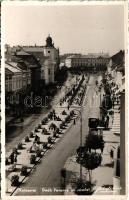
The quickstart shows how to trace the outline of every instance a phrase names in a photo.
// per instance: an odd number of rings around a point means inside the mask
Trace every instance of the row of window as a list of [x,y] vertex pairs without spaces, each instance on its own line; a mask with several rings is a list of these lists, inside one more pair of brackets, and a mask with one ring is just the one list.
[[80,61],[78,60],[83,61],[88,61],[89,62],[94,61],[98,62],[96,61],[103,61],[104,60],[109,61],[109,59],[107,58],[71,58],[71,60],[73,60]]
[[5,88],[7,92],[13,91],[17,91],[18,90],[23,88],[21,87],[28,86],[26,85],[30,84],[31,80],[29,79],[22,79],[22,77],[12,77],[12,79],[6,79],[5,84]]
[[76,63],[81,64],[81,63],[85,64],[83,63],[87,64],[94,63],[98,64],[103,63],[107,63],[109,61],[105,60],[96,60],[98,61],[94,60],[88,60],[90,61],[86,60],[72,60],[72,63]]

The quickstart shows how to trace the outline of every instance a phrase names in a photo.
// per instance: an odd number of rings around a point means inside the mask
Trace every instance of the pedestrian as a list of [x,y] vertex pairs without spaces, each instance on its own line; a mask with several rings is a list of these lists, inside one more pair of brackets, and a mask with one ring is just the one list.
[[54,123],[53,126],[54,132],[56,129],[56,125]]
[[32,153],[32,150],[33,146],[31,146],[29,150],[30,153]]
[[101,125],[105,127],[105,118],[104,113],[102,116]]
[[113,159],[114,152],[113,149],[111,149],[110,154],[110,158]]
[[112,100],[112,107],[114,110],[114,97]]
[[105,124],[106,128],[107,129],[108,129],[109,123],[109,116],[107,115]]
[[14,162],[14,155],[12,153],[10,156],[10,161],[12,165]]
[[105,115],[103,119],[105,120],[103,121],[105,129],[106,129],[106,118]]
[[14,162],[14,153],[11,153],[10,157],[9,157],[12,165]]
[[114,118],[114,114],[110,115],[112,116],[112,123],[113,125]]
[[114,102],[116,103],[116,95],[114,98]]
[[119,99],[117,97],[117,106],[119,103]]
[[74,126],[76,123],[75,118],[74,120]]
[[35,142],[33,146],[35,151],[36,151],[37,146]]
[[33,146],[35,145],[35,140],[34,139],[32,147]]
[[100,148],[102,155],[103,153],[104,147],[104,143],[103,141],[101,148]]
[[38,140],[38,136],[36,134],[35,136],[35,142],[39,141]]
[[14,161],[16,164],[17,160],[17,155],[15,154]]

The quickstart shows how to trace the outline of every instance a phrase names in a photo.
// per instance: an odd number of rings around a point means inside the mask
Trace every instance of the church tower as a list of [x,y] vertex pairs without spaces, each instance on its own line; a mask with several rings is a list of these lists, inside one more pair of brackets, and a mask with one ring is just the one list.
[[53,83],[55,82],[55,76],[58,66],[58,60],[59,54],[58,56],[59,50],[57,50],[54,46],[54,45],[51,35],[50,37],[50,33],[46,39],[46,45],[44,47],[44,54],[46,58],[45,65],[45,80],[46,84]]

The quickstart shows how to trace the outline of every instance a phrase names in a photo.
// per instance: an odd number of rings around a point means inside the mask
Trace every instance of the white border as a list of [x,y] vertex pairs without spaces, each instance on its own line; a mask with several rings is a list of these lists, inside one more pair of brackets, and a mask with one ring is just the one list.
[[[37,199],[35,200],[41,199],[45,200],[47,199],[56,200],[54,199],[59,199],[59,200],[63,198],[63,200],[70,199],[75,199],[73,200],[80,199],[86,200],[93,199],[91,200],[97,199],[101,200],[105,199],[109,200],[110,199],[115,199],[119,200],[119,199],[123,200],[128,198],[127,197],[126,195],[107,195],[102,196],[98,195],[94,196],[63,196],[65,195],[59,196],[11,196],[7,196],[5,192],[5,169],[5,119],[5,81],[4,76],[5,78],[4,65],[4,45],[5,37],[4,32],[5,34],[4,25],[4,10],[2,9],[1,20],[1,30],[2,34],[1,41],[1,53],[2,57],[1,66],[1,114],[2,118],[1,125],[1,134],[2,154],[1,173],[2,177],[1,190],[1,195],[2,199],[14,199],[12,200],[19,199],[25,199],[23,200],[30,199]],[[129,72],[127,68],[128,65],[127,58],[129,55],[127,57],[127,33],[128,25],[127,27],[128,19],[127,21],[128,15],[128,9],[127,11],[128,6],[128,2],[126,1],[98,1],[50,1],[21,1],[9,1],[7,0],[2,2],[2,8],[4,6],[3,5],[18,5],[22,6],[24,5],[28,6],[30,5],[37,6],[35,5],[48,6],[59,6],[61,5],[68,6],[79,5],[77,6],[84,5],[124,5],[125,13],[125,51],[126,55],[125,64],[125,72],[126,88],[126,92],[125,97],[126,105],[125,109],[127,106],[127,98],[128,91],[127,93],[128,84],[127,86],[128,75],[127,75]],[[127,137],[127,129],[128,131],[127,119],[128,115],[126,111],[126,118],[125,116],[126,122],[126,139]],[[127,166],[127,162],[128,154],[129,153],[126,153],[126,166]],[[128,191],[127,184],[127,175],[126,178],[126,188]],[[127,174],[127,167],[126,168],[126,176]],[[126,144],[126,152],[127,152],[127,146]]]
[[71,1],[55,0],[56,1],[52,0],[53,1],[46,0],[44,1],[40,0],[42,1],[32,0],[34,1],[28,0],[29,1],[25,0],[21,1],[14,0],[10,1],[12,0],[4,0],[3,2],[2,0],[2,5],[20,5],[20,6],[24,5],[28,6],[26,5],[46,5],[50,6],[65,5],[63,6],[68,5],[68,6],[72,5],[70,6],[77,5],[125,5],[125,3],[128,7],[128,3],[127,0],[120,1],[118,0],[106,0],[102,1],[96,0],[97,1],[93,0],[94,1],[90,0],[83,0],[77,1],[79,0]]

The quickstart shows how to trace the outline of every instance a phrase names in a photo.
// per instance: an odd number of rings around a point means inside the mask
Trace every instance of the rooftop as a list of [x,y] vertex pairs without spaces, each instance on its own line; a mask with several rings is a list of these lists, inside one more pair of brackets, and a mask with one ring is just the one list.
[[27,56],[25,55],[29,56],[29,53],[26,52],[21,50],[22,51],[19,51],[15,54],[18,55]]
[[5,63],[5,69],[8,69],[10,72],[15,73],[20,73],[22,71],[18,66],[17,68],[17,63],[9,62],[10,63]]
[[107,54],[100,54],[102,55],[98,54],[88,54],[86,55],[72,55],[67,57],[68,59],[75,58],[109,58],[109,55]]
[[26,46],[22,47],[24,50],[24,51],[31,52],[41,52],[45,49],[44,48],[43,46],[34,46],[26,47],[28,46],[24,47]]

